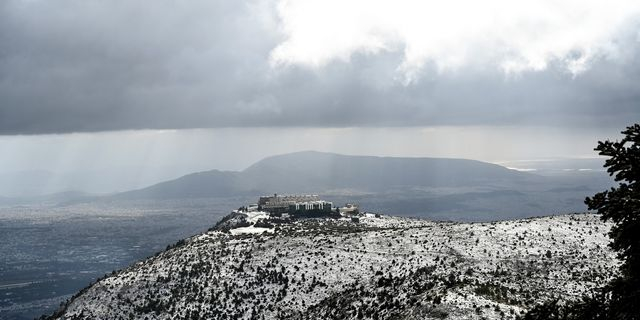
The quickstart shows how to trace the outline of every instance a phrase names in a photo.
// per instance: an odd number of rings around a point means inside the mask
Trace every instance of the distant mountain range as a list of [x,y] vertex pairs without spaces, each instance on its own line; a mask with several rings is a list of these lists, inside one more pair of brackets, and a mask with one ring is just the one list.
[[374,193],[387,192],[391,190],[421,187],[434,188],[454,188],[492,186],[497,187],[512,187],[524,184],[542,182],[543,178],[529,173],[511,170],[501,166],[473,160],[436,158],[413,158],[358,156],[352,156],[311,151],[307,151],[269,157],[258,162],[243,171],[237,172],[213,170],[186,175],[177,179],[157,184],[143,189],[126,192],[117,195],[118,198],[163,198],[219,197],[276,193],[299,193],[310,192],[323,193],[338,190],[355,190],[359,192]]
[[312,193],[340,205],[347,202],[357,203],[367,210],[446,220],[476,221],[481,220],[493,220],[585,211],[584,198],[610,186],[612,182],[605,172],[594,170],[555,170],[549,174],[519,171],[494,164],[464,159],[355,156],[309,151],[267,157],[242,171],[226,171],[214,170],[194,173],[139,189],[105,196],[100,196],[77,192],[66,192],[39,196],[12,198],[0,198],[0,205],[18,205],[32,203],[43,203],[63,205],[81,202],[108,201],[128,201],[185,200],[199,198],[212,198],[255,197],[266,194],[289,194]]
[[604,172],[572,172],[566,175],[546,176],[510,169],[494,164],[464,159],[355,156],[309,151],[268,157],[239,172],[214,170],[190,174],[177,179],[156,184],[146,188],[116,194],[110,199],[178,199],[220,197],[255,196],[266,194],[316,193],[337,204],[356,202],[368,210],[447,220],[493,220],[585,211],[584,198],[610,185],[610,180]]

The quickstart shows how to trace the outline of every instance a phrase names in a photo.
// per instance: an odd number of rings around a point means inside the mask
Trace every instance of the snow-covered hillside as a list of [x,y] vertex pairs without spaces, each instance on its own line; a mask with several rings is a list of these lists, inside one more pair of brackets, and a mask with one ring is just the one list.
[[388,319],[512,319],[535,304],[552,298],[575,299],[590,289],[603,285],[614,272],[618,262],[607,246],[609,225],[602,223],[596,215],[579,214],[490,223],[446,223],[386,216],[365,215],[357,219],[312,219],[281,223],[265,223],[263,217],[255,213],[250,215],[236,214],[211,231],[188,239],[153,257],[109,276],[84,290],[53,317],[63,319]]

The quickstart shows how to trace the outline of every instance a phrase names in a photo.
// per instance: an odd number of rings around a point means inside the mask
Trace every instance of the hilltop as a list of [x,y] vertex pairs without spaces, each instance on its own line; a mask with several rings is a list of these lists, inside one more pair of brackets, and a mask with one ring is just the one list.
[[551,298],[576,299],[588,290],[605,284],[619,263],[607,246],[609,226],[591,214],[577,214],[496,222],[476,223],[437,222],[364,213],[357,218],[273,220],[261,212],[241,213],[237,211],[208,232],[187,239],[150,258],[108,276],[80,292],[61,310],[52,319],[384,319],[444,318],[449,319],[513,319],[536,304]]

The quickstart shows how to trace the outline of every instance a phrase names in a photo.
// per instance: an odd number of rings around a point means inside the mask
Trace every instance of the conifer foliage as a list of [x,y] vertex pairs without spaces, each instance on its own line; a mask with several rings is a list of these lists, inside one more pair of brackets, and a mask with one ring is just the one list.
[[618,275],[606,286],[597,292],[579,302],[564,304],[560,304],[556,301],[548,302],[533,309],[523,318],[528,319],[554,319],[593,320],[616,319],[633,320],[640,319],[640,124],[635,124],[622,131],[624,137],[621,141],[609,141],[599,142],[595,149],[602,156],[608,157],[604,165],[608,172],[619,185],[586,198],[585,202],[590,210],[595,210],[600,214],[603,221],[614,222],[609,235],[612,240],[610,244],[611,248],[616,251],[622,262]]
[[605,163],[608,173],[620,184],[616,187],[597,194],[585,200],[590,210],[597,210],[603,221],[612,221],[614,225],[609,234],[612,239],[611,247],[616,251],[623,262],[620,269],[620,276],[612,282],[607,289],[611,300],[610,317],[621,319],[640,319],[640,177],[640,124],[636,124],[621,132],[625,135],[622,140],[614,142],[609,141],[599,142],[596,150],[600,155],[609,157]]

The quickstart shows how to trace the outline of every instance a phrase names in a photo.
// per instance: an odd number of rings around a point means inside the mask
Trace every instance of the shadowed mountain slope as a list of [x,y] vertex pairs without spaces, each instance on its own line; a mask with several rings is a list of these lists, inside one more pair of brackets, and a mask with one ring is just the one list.
[[217,197],[278,192],[282,193],[321,192],[338,189],[355,189],[368,192],[379,192],[397,188],[428,187],[473,187],[482,186],[511,187],[525,183],[537,182],[543,178],[530,174],[512,170],[496,165],[473,160],[430,158],[408,158],[361,156],[352,156],[308,151],[269,157],[258,162],[241,172],[232,172],[215,170],[196,173],[141,189],[120,194],[116,197],[133,198],[168,198]]
[[158,198],[192,198],[223,197],[235,196],[258,193],[256,191],[252,191],[248,185],[241,182],[241,179],[238,172],[233,172],[214,170],[202,172],[194,173],[172,180],[156,184],[146,188],[126,192],[115,195],[116,198],[131,199]]
[[308,151],[268,157],[239,172],[213,170],[191,174],[142,189],[114,195],[115,199],[178,199],[253,196],[276,193],[285,194],[314,193],[338,205],[348,202],[361,204],[366,210],[381,212],[394,212],[407,216],[418,216],[441,220],[474,221],[496,220],[561,213],[582,212],[586,210],[582,200],[587,196],[610,185],[605,172],[575,172],[565,175],[545,176],[506,168],[495,164],[463,159],[354,156]]

